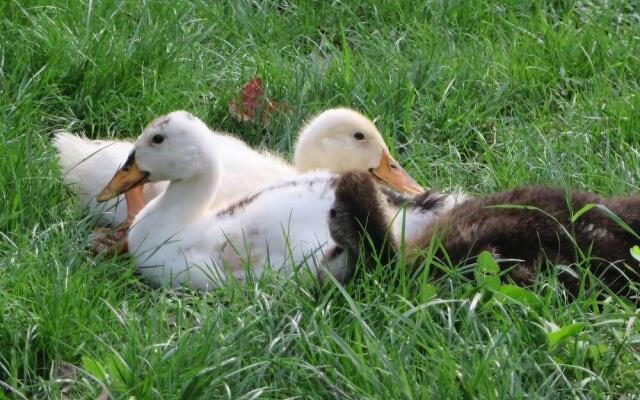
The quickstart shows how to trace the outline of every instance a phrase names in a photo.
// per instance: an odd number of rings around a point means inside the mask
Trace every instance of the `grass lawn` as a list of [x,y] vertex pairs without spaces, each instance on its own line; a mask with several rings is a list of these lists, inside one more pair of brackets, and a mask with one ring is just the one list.
[[[348,105],[376,119],[398,161],[424,186],[481,194],[526,183],[556,184],[614,194],[637,192],[640,181],[640,7],[637,2],[588,0],[535,2],[509,0],[359,1],[240,1],[236,2],[89,0],[4,0],[0,10],[0,398],[96,398],[101,394],[123,399],[272,398],[418,399],[425,398],[631,398],[640,394],[640,330],[635,307],[615,297],[601,302],[591,290],[569,303],[553,274],[542,275],[531,292],[505,286],[492,296],[481,278],[471,282],[452,272],[436,283],[410,273],[401,260],[342,287],[332,283],[322,288],[301,280],[272,276],[244,287],[231,285],[203,296],[151,289],[137,279],[130,259],[94,259],[83,247],[93,222],[61,181],[50,142],[52,130],[63,128],[95,138],[134,138],[155,115],[186,108],[216,128],[290,156],[297,128],[310,115],[331,106]],[[271,98],[288,102],[293,112],[275,117],[267,128],[231,118],[227,104],[253,75],[262,76]]]

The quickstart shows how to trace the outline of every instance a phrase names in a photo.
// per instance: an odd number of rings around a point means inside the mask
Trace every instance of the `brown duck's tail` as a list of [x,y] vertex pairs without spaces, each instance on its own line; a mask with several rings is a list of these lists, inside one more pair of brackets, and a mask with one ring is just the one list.
[[386,264],[394,257],[394,251],[388,238],[390,221],[386,211],[388,206],[383,196],[370,175],[364,172],[349,172],[344,174],[338,179],[335,189],[335,201],[330,211],[329,220],[330,231],[333,239],[355,257],[363,257],[367,267],[375,266],[374,259],[378,259],[381,263]]

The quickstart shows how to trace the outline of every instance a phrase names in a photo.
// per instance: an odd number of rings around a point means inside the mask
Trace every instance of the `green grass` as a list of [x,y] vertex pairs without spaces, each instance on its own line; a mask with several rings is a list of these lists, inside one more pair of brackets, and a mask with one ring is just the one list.
[[[213,126],[290,156],[294,135],[304,118],[337,104],[354,107],[375,118],[401,163],[424,185],[446,189],[458,186],[475,195],[527,183],[555,184],[614,194],[637,192],[640,181],[640,7],[633,1],[600,0],[532,2],[503,0],[363,2],[247,1],[232,2],[95,0],[91,1],[8,0],[0,3],[0,387],[0,398],[61,398],[61,382],[56,371],[62,361],[79,367],[67,398],[96,398],[105,384],[114,398],[428,398],[630,398],[640,392],[640,332],[634,308],[615,297],[601,305],[591,291],[568,303],[553,275],[541,276],[532,293],[493,287],[507,294],[489,294],[484,274],[472,283],[452,272],[436,283],[412,276],[402,262],[381,267],[342,288],[332,283],[322,288],[294,279],[270,276],[246,287],[229,286],[204,296],[149,289],[135,278],[133,264],[126,260],[95,260],[83,248],[92,224],[61,181],[50,142],[53,129],[65,128],[94,137],[133,137],[156,115],[185,108]],[[275,118],[267,129],[233,120],[226,105],[244,83],[257,74],[263,78],[273,99],[288,101],[294,112]],[[554,324],[565,329],[549,336]]]

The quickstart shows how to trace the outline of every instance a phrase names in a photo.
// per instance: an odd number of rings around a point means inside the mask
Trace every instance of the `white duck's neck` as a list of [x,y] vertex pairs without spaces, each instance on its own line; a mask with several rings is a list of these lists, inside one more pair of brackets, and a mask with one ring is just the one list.
[[196,218],[204,213],[209,207],[213,199],[218,180],[216,174],[203,174],[197,177],[187,180],[178,180],[170,182],[168,187],[161,197],[159,204],[163,211],[170,213],[184,220],[190,220],[189,216]]
[[197,175],[189,179],[176,180],[172,181],[164,192],[145,207],[139,215],[140,219],[167,228],[173,228],[185,225],[197,219],[207,211],[214,197],[219,178],[220,165],[213,165],[204,169]]

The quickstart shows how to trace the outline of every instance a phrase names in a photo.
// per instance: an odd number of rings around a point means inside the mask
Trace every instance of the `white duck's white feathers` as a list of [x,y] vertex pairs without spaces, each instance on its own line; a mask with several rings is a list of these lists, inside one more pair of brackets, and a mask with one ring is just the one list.
[[[247,202],[218,213],[209,210],[199,218],[186,225],[182,224],[182,205],[177,209],[167,206],[166,202],[154,200],[135,220],[128,237],[130,249],[138,261],[140,273],[155,286],[169,283],[173,288],[188,285],[199,290],[210,290],[226,282],[227,273],[232,273],[237,280],[244,281],[248,267],[255,277],[260,277],[265,267],[285,273],[291,273],[297,268],[308,268],[312,274],[321,277],[325,268],[340,280],[347,278],[351,270],[344,253],[332,258],[338,248],[329,233],[327,217],[334,200],[332,187],[335,177],[328,173],[319,172],[294,178],[266,188],[248,198]],[[186,201],[187,208],[194,205]]]
[[[331,173],[321,172],[301,175],[274,183],[223,210],[216,212],[208,207],[222,178],[228,172],[218,158],[219,153],[214,138],[202,122],[185,113],[173,113],[168,116],[169,122],[160,127],[151,125],[143,132],[135,146],[136,161],[141,169],[149,172],[151,181],[155,176],[171,180],[165,191],[151,201],[136,217],[128,235],[129,251],[134,255],[141,274],[153,284],[169,284],[173,287],[188,286],[202,290],[209,290],[223,284],[229,271],[242,281],[245,277],[245,267],[250,266],[254,274],[259,277],[265,265],[280,271],[288,272],[303,264],[309,267],[312,273],[320,275],[324,267],[341,280],[349,273],[346,256],[335,251],[337,246],[329,234],[328,214],[334,200],[333,189],[335,178]],[[167,136],[162,152],[149,144],[149,138],[159,132]],[[174,178],[168,166],[181,165]],[[191,146],[187,152],[180,149]]]

